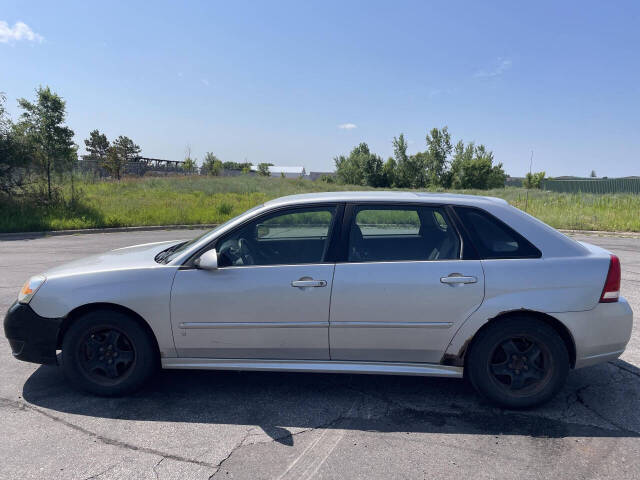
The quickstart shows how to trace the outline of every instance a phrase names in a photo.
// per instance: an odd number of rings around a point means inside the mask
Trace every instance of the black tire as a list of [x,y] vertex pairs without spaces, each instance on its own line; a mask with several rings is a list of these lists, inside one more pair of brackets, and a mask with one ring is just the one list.
[[62,346],[62,366],[66,377],[74,387],[101,396],[117,396],[131,393],[140,388],[151,376],[157,368],[158,360],[153,340],[146,330],[134,319],[125,313],[109,310],[97,310],[88,313],[77,319],[64,335]]
[[500,406],[508,408],[527,408],[539,405],[551,399],[563,387],[570,366],[569,355],[563,340],[553,328],[536,318],[522,315],[506,318],[496,321],[480,331],[472,343],[465,363],[467,376],[476,390],[482,395]]

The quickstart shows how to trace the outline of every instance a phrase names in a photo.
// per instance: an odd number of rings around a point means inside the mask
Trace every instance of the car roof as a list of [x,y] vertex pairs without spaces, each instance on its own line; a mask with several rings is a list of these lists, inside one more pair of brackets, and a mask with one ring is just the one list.
[[280,207],[341,202],[349,203],[358,202],[375,202],[429,204],[445,204],[478,207],[495,216],[529,240],[543,252],[543,258],[552,257],[585,255],[589,252],[585,247],[535,218],[510,205],[507,201],[494,197],[460,194],[371,190],[373,191],[356,191],[322,192],[286,196],[270,200],[249,210],[205,235],[181,256],[171,261],[177,265],[194,252],[214,239],[225,234],[247,220]]
[[293,195],[277,198],[267,202],[261,207],[262,211],[283,206],[338,202],[373,202],[428,204],[443,204],[475,207],[480,208],[490,213],[520,233],[542,251],[544,257],[575,255],[585,255],[586,249],[573,240],[535,218],[510,205],[506,200],[494,197],[463,194],[373,190],[371,191],[357,191],[323,192]]
[[494,197],[461,194],[439,193],[394,191],[341,191],[339,192],[323,192],[292,195],[277,198],[266,202],[265,207],[312,203],[335,202],[396,202],[419,203],[442,203],[475,206],[498,203],[507,204],[505,200]]

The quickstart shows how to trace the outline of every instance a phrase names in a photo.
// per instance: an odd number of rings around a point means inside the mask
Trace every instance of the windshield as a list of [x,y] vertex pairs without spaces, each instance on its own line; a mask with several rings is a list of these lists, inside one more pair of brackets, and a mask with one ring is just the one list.
[[205,237],[218,231],[224,228],[239,218],[244,216],[264,206],[261,204],[250,209],[237,216],[232,218],[212,229],[203,233],[188,241],[179,243],[168,248],[162,251],[156,255],[155,260],[156,262],[166,264],[170,262],[175,258]]

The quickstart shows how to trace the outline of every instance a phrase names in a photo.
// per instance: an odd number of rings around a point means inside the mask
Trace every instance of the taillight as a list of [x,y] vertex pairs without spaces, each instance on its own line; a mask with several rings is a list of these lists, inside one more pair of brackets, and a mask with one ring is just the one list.
[[621,271],[619,259],[616,255],[611,255],[608,273],[600,299],[600,303],[606,303],[617,302],[619,298],[620,285],[621,279]]

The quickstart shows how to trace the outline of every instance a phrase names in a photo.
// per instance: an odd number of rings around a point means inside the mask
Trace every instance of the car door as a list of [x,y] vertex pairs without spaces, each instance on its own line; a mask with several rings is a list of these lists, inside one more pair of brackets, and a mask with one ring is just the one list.
[[330,322],[330,351],[332,360],[407,362],[439,362],[455,330],[482,303],[484,294],[484,277],[480,260],[462,260],[462,240],[445,207],[424,205],[370,205],[347,205],[343,243],[348,244],[344,262],[337,262],[334,275]]
[[181,269],[176,273],[171,295],[171,319],[178,356],[185,357],[264,359],[329,359],[328,336],[329,306],[334,264],[325,261],[337,208],[335,204],[303,208],[290,208],[266,214],[249,221],[217,240],[213,246],[217,249],[219,268],[213,271],[194,268]]

